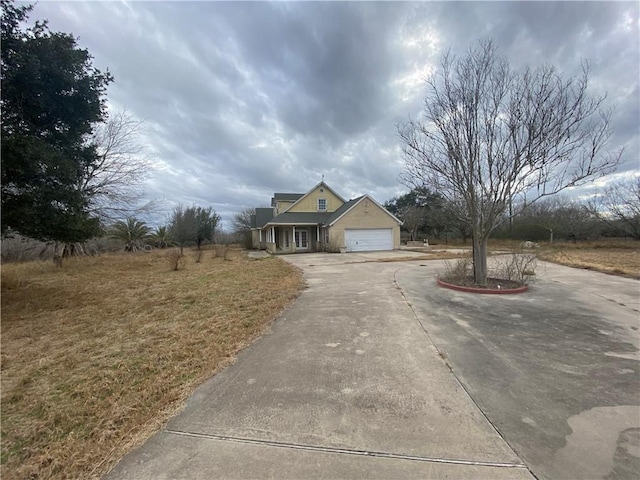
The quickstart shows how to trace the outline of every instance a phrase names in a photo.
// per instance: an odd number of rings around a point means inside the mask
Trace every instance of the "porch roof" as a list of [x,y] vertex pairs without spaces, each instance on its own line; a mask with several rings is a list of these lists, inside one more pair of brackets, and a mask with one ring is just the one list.
[[284,212],[270,220],[265,226],[301,225],[321,225],[326,223],[333,214],[332,212]]

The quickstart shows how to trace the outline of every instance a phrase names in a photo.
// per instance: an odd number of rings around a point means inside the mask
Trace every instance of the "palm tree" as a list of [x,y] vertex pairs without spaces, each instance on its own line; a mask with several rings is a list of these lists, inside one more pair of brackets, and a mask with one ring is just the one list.
[[115,222],[111,229],[110,236],[113,238],[123,241],[125,245],[125,251],[133,252],[144,249],[144,241],[149,238],[149,234],[152,230],[145,223],[134,218],[130,217],[126,221],[119,221]]
[[172,240],[170,232],[168,226],[161,226],[156,228],[151,235],[150,239],[155,248],[166,248],[174,244]]

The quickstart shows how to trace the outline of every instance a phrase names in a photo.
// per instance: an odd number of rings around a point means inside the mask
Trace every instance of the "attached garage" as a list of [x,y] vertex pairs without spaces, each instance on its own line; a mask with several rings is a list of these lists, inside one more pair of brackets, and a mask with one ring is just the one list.
[[377,229],[345,229],[344,232],[347,251],[355,252],[360,251],[368,251],[393,250],[394,247],[393,228],[379,228]]

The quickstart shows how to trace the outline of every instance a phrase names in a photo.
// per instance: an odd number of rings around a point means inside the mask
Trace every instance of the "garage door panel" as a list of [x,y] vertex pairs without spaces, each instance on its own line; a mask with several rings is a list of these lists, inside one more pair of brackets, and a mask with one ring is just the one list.
[[345,243],[348,251],[365,251],[388,250],[393,250],[393,229],[345,229]]

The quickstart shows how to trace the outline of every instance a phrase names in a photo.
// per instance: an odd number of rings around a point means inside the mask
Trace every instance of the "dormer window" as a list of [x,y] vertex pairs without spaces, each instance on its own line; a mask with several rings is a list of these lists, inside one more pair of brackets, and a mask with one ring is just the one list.
[[319,198],[317,202],[318,206],[318,211],[326,211],[327,209],[327,200],[324,198]]

